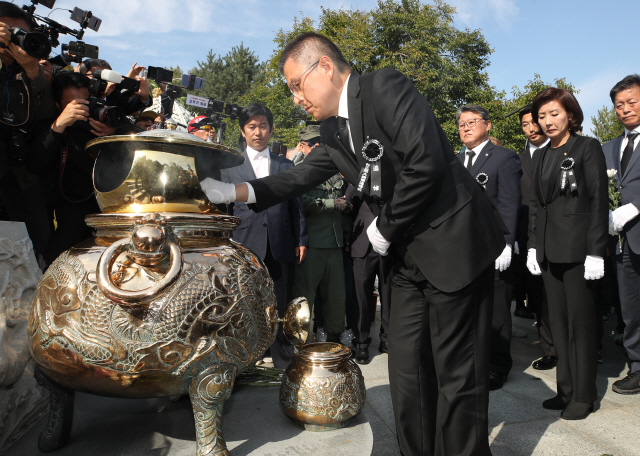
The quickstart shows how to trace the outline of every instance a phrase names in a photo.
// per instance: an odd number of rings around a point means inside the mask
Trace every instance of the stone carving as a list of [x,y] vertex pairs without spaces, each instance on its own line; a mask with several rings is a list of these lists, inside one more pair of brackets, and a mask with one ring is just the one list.
[[0,454],[46,412],[47,404],[46,392],[37,385],[33,377],[33,364],[29,350],[29,343],[27,335],[27,325],[29,312],[36,287],[42,274],[37,264],[25,226],[21,223],[9,222],[0,222]]

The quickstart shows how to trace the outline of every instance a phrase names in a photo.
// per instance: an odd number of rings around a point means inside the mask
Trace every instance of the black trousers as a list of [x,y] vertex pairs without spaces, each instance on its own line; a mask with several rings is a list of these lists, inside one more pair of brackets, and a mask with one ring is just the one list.
[[489,361],[490,354],[494,264],[459,292],[446,293],[437,289],[424,278],[407,252],[394,253],[394,263],[398,268],[392,282],[392,308],[389,331],[389,375],[392,401],[399,445],[404,456],[432,455],[481,456],[491,455],[488,439]]
[[[291,298],[291,291],[294,274],[294,263],[278,263],[273,257],[270,244],[268,243],[264,260],[267,269],[274,283],[274,290],[276,298],[278,315],[283,316],[287,305]],[[279,325],[276,340],[271,344],[270,351],[275,368],[286,369],[290,363],[292,358],[293,347],[288,341],[285,336],[281,325]]]
[[622,241],[622,252],[616,255],[617,273],[621,309],[623,319],[625,324],[623,342],[630,361],[630,369],[632,373],[640,370],[640,255],[632,252],[624,235]]
[[491,353],[490,364],[490,370],[503,375],[508,375],[513,365],[510,349],[511,345],[512,323],[510,308],[512,292],[512,268],[506,270],[501,272],[496,269],[494,273],[494,291],[492,321]]
[[380,339],[386,343],[388,339],[388,330],[391,301],[391,280],[393,276],[393,267],[382,268],[384,263],[392,261],[388,256],[382,257],[371,249],[369,253],[363,258],[353,258],[353,272],[355,283],[355,292],[357,297],[358,309],[357,331],[356,333],[358,348],[368,347],[370,340],[369,336],[372,321],[371,310],[374,304],[373,292],[375,284],[375,278],[378,277],[378,283],[381,305],[381,316]]
[[571,399],[576,402],[593,403],[597,398],[596,382],[597,366],[597,319],[593,296],[593,289],[597,284],[593,281],[587,281],[584,277],[584,263],[554,263],[546,262],[540,265],[548,299],[551,325],[558,358],[558,363],[556,368],[557,390],[558,395]]

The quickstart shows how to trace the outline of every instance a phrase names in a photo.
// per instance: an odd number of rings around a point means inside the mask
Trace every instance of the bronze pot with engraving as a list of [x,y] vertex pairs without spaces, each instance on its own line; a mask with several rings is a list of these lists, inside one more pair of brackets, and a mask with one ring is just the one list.
[[[87,145],[87,152],[97,155],[94,176],[97,200],[103,213],[87,216],[86,223],[97,231],[95,236],[63,253],[46,271],[38,285],[29,321],[30,349],[38,368],[38,377],[51,391],[49,422],[39,439],[40,450],[47,451],[63,446],[70,436],[74,391],[124,398],[142,398],[190,394],[196,425],[197,454],[228,454],[222,433],[222,405],[231,393],[236,375],[259,359],[274,340],[278,322],[273,283],[262,261],[253,252],[231,240],[231,232],[241,221],[219,211],[207,199],[198,183],[206,177],[218,177],[219,169],[243,163],[240,152],[178,132],[158,131],[146,135],[98,138]],[[300,298],[287,312],[303,320],[285,324],[290,328],[308,327],[308,305]],[[294,337],[307,339],[300,330]]]
[[348,425],[351,420],[362,411],[367,396],[363,377],[360,368],[350,357],[351,353],[350,349],[344,345],[330,342],[318,342],[304,345],[294,350],[293,361],[284,372],[280,393],[280,403],[282,411],[299,426],[307,430],[318,431],[337,429]]

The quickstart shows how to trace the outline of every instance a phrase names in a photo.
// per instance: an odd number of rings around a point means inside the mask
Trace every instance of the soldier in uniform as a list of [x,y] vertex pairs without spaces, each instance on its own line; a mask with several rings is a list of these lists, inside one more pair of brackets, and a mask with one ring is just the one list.
[[[345,232],[349,234],[349,228],[344,224],[342,214],[350,211],[352,206],[344,197],[347,186],[347,182],[339,173],[317,186],[302,196],[303,204],[307,221],[309,244],[306,259],[296,266],[296,279],[294,283],[294,296],[305,296],[312,307],[318,290],[322,303],[322,318],[328,341],[340,342],[340,335],[344,328],[346,296],[342,250],[345,239]],[[311,124],[300,131],[299,136],[305,158],[310,154],[320,141],[320,126]]]

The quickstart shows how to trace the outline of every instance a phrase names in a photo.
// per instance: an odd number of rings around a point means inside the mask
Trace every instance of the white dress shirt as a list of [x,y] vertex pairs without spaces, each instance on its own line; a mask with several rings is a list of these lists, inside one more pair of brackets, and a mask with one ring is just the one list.
[[490,140],[488,139],[487,139],[479,145],[472,149],[467,149],[465,152],[465,157],[464,166],[467,167],[468,162],[470,158],[469,154],[469,150],[470,151],[476,152],[472,159],[471,164],[471,166],[473,166],[480,155],[483,149]]
[[[622,160],[622,155],[628,142],[628,137],[627,139],[628,134],[633,133],[638,133],[640,134],[640,126],[639,126],[634,129],[635,130],[630,131],[625,128],[624,133],[625,131],[625,136],[622,141],[621,146],[620,153],[620,157]],[[640,135],[634,139],[634,151],[637,146],[639,142],[640,138]]]
[[255,150],[248,146],[246,147],[247,154],[252,167],[257,178],[262,178],[270,175],[270,152],[268,147],[260,152]]
[[347,127],[349,131],[350,144],[352,152],[356,152],[353,143],[349,121],[347,89],[348,88],[348,84],[351,74],[349,74],[343,86],[339,101],[338,116],[347,119]]
[[533,154],[539,149],[543,148],[544,147],[550,142],[550,138],[547,138],[547,140],[539,146],[536,146],[530,143],[529,144],[529,151],[532,158],[533,158]]

